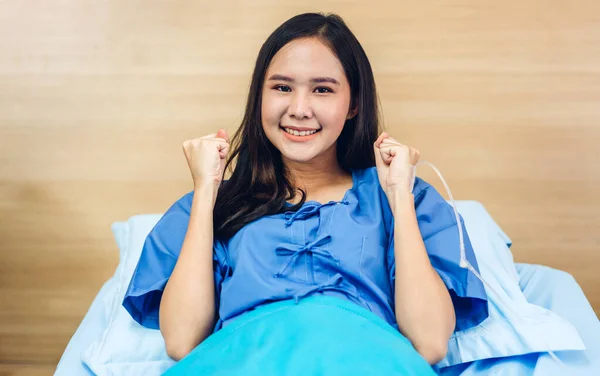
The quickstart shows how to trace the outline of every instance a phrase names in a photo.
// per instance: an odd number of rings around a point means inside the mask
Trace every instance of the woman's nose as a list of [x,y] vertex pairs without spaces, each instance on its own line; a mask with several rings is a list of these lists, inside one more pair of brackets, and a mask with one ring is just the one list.
[[290,117],[294,116],[293,117],[297,119],[309,118],[312,117],[312,111],[310,106],[309,99],[306,94],[296,92],[292,94],[288,112]]

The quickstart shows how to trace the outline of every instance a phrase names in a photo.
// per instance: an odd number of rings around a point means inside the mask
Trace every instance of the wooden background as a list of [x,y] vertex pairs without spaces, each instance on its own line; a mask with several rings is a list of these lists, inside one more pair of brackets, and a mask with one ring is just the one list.
[[[0,0],[0,375],[49,375],[102,283],[112,275],[119,255],[109,225],[135,214],[161,212],[192,187],[181,146],[182,141],[224,128],[233,133],[241,120],[251,72],[259,48],[269,34],[288,18],[303,11],[334,11],[342,16],[361,41],[373,65],[387,127],[393,136],[420,149],[423,158],[435,163],[445,176],[457,199],[479,200],[513,239],[515,261],[545,264],[574,274],[596,310],[600,313],[600,189],[600,3],[593,0],[421,1],[303,1],[244,1]],[[418,173],[441,190],[442,185],[426,166]]]

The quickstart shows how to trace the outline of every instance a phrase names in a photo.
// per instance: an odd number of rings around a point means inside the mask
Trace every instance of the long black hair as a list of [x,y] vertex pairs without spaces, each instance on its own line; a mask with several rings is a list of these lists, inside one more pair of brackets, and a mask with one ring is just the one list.
[[[229,179],[224,181],[219,189],[214,211],[214,229],[216,237],[224,239],[231,237],[245,225],[263,216],[279,213],[284,210],[286,202],[294,197],[296,190],[292,185],[282,160],[281,154],[268,139],[263,129],[261,119],[262,88],[267,70],[273,57],[283,46],[298,38],[317,38],[334,53],[342,65],[351,90],[350,108],[357,108],[357,115],[346,121],[337,142],[337,159],[340,166],[347,171],[375,166],[373,146],[379,131],[379,109],[374,78],[370,63],[361,45],[342,19],[337,14],[305,13],[293,17],[282,24],[269,36],[260,49],[253,72],[244,115],[241,125],[231,139],[232,151],[226,165],[226,170],[230,170],[233,162],[235,166]],[[302,191],[302,201],[287,210],[297,210],[306,201],[306,193]]]

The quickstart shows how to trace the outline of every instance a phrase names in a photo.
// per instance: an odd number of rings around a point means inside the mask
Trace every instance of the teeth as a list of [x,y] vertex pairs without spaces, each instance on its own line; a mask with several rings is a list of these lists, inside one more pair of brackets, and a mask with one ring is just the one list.
[[317,132],[317,130],[305,131],[299,131],[286,128],[284,128],[285,131],[290,134],[297,136],[306,136],[311,135]]

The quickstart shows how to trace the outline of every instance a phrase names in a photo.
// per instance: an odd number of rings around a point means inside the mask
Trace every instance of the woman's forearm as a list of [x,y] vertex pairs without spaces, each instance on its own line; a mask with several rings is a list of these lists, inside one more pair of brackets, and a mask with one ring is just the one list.
[[414,204],[414,196],[410,193],[401,192],[394,195],[392,211],[394,215],[395,278],[395,306],[397,322],[402,333],[410,340],[417,351],[431,364],[437,363],[445,356],[447,349],[447,343],[454,329],[455,323],[455,314],[450,296],[442,280],[431,265],[418,225]]
[[179,360],[192,350],[201,342],[212,333],[215,320],[215,302],[213,260],[213,209],[215,194],[213,187],[195,189],[187,232],[176,264],[162,296],[159,315],[160,329],[165,341],[168,355],[175,360]]

